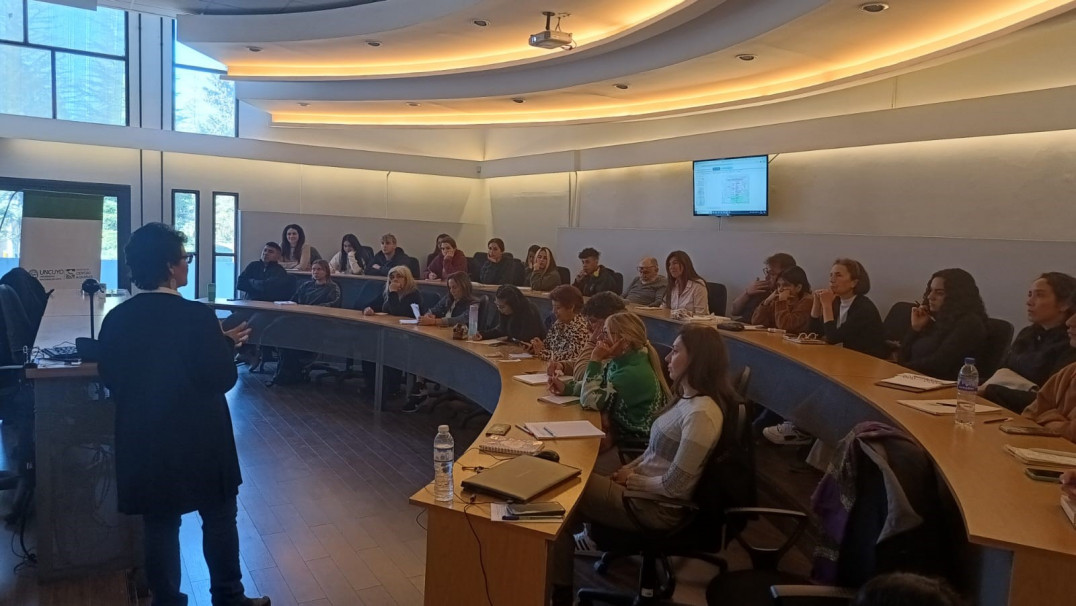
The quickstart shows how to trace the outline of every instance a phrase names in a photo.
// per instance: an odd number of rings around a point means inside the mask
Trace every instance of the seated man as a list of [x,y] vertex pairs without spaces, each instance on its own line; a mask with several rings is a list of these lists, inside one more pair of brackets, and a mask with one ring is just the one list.
[[[1059,430],[1066,439],[1076,442],[1076,362],[1065,367],[1052,376],[1039,391],[1034,402],[1024,410],[1023,416],[1047,428]],[[1070,344],[1076,348],[1076,315],[1072,315],[1066,322]]]
[[739,317],[750,321],[756,307],[775,290],[777,280],[783,271],[797,265],[795,259],[787,253],[777,253],[764,260],[764,279],[757,279],[744,290],[737,298],[732,301],[730,313],[733,317]]
[[638,268],[639,276],[634,278],[623,294],[624,299],[633,304],[645,306],[659,307],[664,299],[668,283],[667,278],[659,273],[659,269],[657,259],[653,257],[644,257],[640,262]]
[[289,300],[294,292],[294,283],[291,277],[279,263],[281,255],[281,248],[276,242],[267,242],[263,248],[260,259],[247,265],[237,280],[237,290],[242,291],[248,299],[260,301],[274,301]]
[[410,258],[401,247],[397,247],[397,239],[393,234],[389,233],[382,236],[381,241],[381,249],[374,257],[368,275],[387,276],[392,268],[398,266],[406,266]]
[[600,292],[609,291],[617,292],[616,279],[614,271],[599,264],[600,253],[592,247],[586,247],[577,255],[583,264],[573,284],[586,298]]
[[[330,266],[327,260],[319,259],[313,262],[311,269],[311,280],[302,284],[295,294],[291,297],[291,301],[299,304],[329,307],[340,307],[341,291],[339,287],[330,277]],[[276,371],[269,385],[287,385],[303,381],[303,367],[317,356],[313,353],[290,349],[278,349],[279,359]]]

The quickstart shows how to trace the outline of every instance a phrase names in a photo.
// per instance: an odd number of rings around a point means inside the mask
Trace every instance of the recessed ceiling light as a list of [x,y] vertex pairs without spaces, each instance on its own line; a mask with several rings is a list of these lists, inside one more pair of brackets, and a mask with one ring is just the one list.
[[382,42],[375,40],[368,40],[367,39],[366,44],[371,47],[380,47],[382,44]]
[[757,58],[755,54],[745,53],[735,55],[737,59],[747,62],[755,60]]
[[247,50],[255,53],[263,51],[262,47],[254,46],[246,46]]
[[875,2],[860,5],[860,10],[869,13],[879,13],[884,11],[888,9],[889,5],[885,3]]
[[310,106],[310,103],[306,102],[300,102],[296,104],[301,107],[306,107]]
[[471,21],[473,25],[480,27],[487,27],[492,23],[488,19],[476,18]]
[[617,83],[613,85],[613,86],[618,89],[623,90],[627,90],[629,87],[629,85],[625,83]]
[[516,97],[511,99],[514,103],[520,104],[524,103],[527,99],[520,97]]
[[410,107],[419,107],[421,104],[417,102],[407,102],[406,105]]

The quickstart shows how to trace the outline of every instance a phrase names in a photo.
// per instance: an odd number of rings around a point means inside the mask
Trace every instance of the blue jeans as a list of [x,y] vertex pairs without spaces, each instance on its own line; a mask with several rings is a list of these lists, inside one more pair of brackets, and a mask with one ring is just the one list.
[[[232,606],[240,603],[244,596],[239,560],[238,530],[236,525],[237,507],[235,497],[230,497],[219,504],[197,510],[202,520],[203,542],[203,553],[210,573],[212,602],[213,606]],[[152,606],[186,606],[188,601],[187,595],[180,592],[181,570],[179,535],[181,516],[177,514],[144,514],[144,541],[147,579],[153,595]]]

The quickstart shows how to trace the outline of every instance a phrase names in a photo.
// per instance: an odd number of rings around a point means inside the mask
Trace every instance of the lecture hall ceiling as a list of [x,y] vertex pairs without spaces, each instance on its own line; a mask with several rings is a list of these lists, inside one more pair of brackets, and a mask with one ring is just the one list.
[[[133,0],[179,14],[179,39],[226,64],[242,101],[267,111],[277,126],[453,126],[587,123],[634,120],[703,113],[809,95],[883,78],[937,61],[1073,9],[1075,0],[890,0],[886,11],[866,12],[862,0],[389,0],[370,2],[335,2],[311,0]],[[575,36],[575,48],[546,50],[528,46],[528,36],[544,28],[543,10],[565,13],[560,29]]]

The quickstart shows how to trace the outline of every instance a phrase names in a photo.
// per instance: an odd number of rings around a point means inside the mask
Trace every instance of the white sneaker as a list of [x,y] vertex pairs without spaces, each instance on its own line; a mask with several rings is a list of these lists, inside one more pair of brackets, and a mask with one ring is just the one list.
[[810,435],[800,431],[792,422],[786,421],[777,425],[764,428],[762,432],[763,436],[772,443],[780,445],[803,445],[811,443],[813,439]]
[[589,535],[588,529],[584,526],[584,530],[573,535],[575,543],[575,555],[585,557],[601,557],[603,553],[594,541]]

